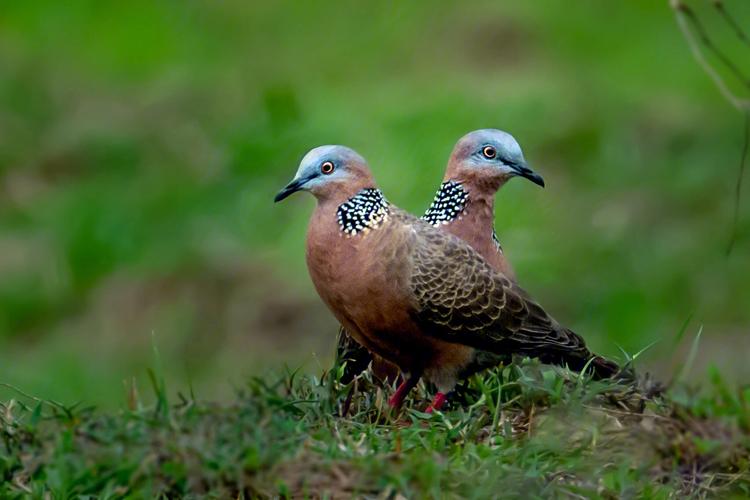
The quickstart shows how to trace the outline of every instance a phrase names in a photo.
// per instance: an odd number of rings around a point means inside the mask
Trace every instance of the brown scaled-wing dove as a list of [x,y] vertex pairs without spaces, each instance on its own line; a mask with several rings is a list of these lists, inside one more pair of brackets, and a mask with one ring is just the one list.
[[280,201],[296,191],[307,190],[318,199],[308,227],[306,256],[309,273],[320,297],[350,334],[370,351],[399,367],[406,380],[389,401],[396,407],[422,376],[434,383],[439,391],[430,409],[440,407],[458,379],[483,368],[481,361],[483,351],[504,355],[518,353],[539,358],[542,362],[566,365],[578,371],[589,365],[597,377],[608,377],[618,372],[617,364],[590,353],[581,337],[559,325],[517,285],[501,273],[496,271],[468,244],[388,203],[376,186],[366,161],[351,149],[341,146],[321,146],[305,155],[295,177],[274,199]]
[[[496,129],[482,129],[468,133],[457,142],[450,156],[442,183],[435,195],[433,202],[422,217],[425,221],[462,239],[475,249],[496,270],[515,282],[515,273],[501,247],[494,229],[494,198],[499,189],[513,176],[523,177],[543,187],[544,180],[528,167],[520,146],[510,134]],[[340,328],[337,343],[337,364],[345,364],[341,382],[348,383],[373,362],[373,372],[381,379],[395,379],[397,370],[386,362],[373,357],[371,353]]]

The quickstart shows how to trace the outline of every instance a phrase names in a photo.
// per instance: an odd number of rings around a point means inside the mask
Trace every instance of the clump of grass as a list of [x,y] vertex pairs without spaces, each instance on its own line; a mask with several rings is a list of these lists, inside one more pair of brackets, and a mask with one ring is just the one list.
[[420,385],[400,412],[392,412],[385,402],[387,390],[364,374],[347,386],[338,382],[339,369],[318,377],[291,372],[250,379],[230,405],[218,405],[182,395],[169,403],[164,382],[154,373],[155,404],[144,404],[133,387],[127,388],[128,409],[108,414],[81,405],[69,407],[24,395],[0,404],[0,497],[16,498],[52,494],[54,498],[96,494],[102,497],[201,495],[227,497],[330,495],[481,496],[561,495],[610,497],[644,495],[665,498],[679,494],[750,493],[750,391],[731,391],[716,372],[710,392],[697,393],[682,387],[653,398],[641,387],[596,382],[566,371],[545,367],[527,360],[474,376],[457,392],[448,410],[431,415],[421,412],[429,398],[427,387]]

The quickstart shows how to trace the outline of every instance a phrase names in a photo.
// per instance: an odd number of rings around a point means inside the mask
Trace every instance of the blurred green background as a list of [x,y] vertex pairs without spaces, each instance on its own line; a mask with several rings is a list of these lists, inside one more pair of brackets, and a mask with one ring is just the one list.
[[[684,357],[685,345],[702,323],[704,327],[696,379],[713,363],[740,381],[750,376],[750,220],[748,195],[741,202],[737,245],[726,257],[742,134],[742,116],[725,102],[691,56],[666,1],[404,2],[311,2],[170,1],[78,2],[3,2],[0,11],[0,380],[45,398],[120,406],[124,401],[123,381],[135,378],[143,393],[156,347],[171,390],[194,389],[200,399],[223,399],[249,375],[286,364],[317,372],[331,361],[337,326],[312,289],[304,264],[304,233],[314,200],[302,195],[276,207],[273,194],[291,178],[303,153],[327,142],[350,145],[367,157],[390,201],[419,214],[431,201],[453,143],[469,130],[495,126],[516,135],[531,165],[548,181],[544,190],[521,180],[512,181],[498,196],[496,230],[524,285],[557,319],[583,334],[597,351],[618,356],[618,345],[631,353],[659,340],[643,357],[645,366],[666,377]],[[750,4],[737,1],[726,4],[748,24]],[[726,49],[744,63],[749,53],[731,45]],[[676,346],[675,337],[690,316],[686,337]]]

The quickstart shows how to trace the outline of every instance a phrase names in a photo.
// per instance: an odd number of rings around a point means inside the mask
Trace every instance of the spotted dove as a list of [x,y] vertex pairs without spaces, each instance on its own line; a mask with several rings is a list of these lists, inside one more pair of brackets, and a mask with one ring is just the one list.
[[[306,246],[307,267],[318,294],[338,320],[357,341],[369,350],[399,367],[404,377],[404,381],[389,402],[397,407],[422,376],[439,389],[430,408],[439,409],[458,380],[486,367],[486,353],[505,355],[516,353],[536,357],[545,363],[564,364],[578,371],[590,366],[596,376],[607,377],[616,373],[618,365],[591,353],[580,336],[558,324],[522,289],[502,273],[495,270],[467,243],[390,204],[377,187],[365,160],[353,150],[342,146],[321,146],[305,155],[293,180],[275,196],[277,203],[298,190],[308,190],[318,199],[308,227]],[[500,158],[486,158],[487,165],[500,163]]]
[[[432,203],[422,218],[429,223],[451,233],[467,242],[496,270],[515,282],[515,274],[501,247],[494,228],[494,197],[498,190],[512,177],[520,176],[544,187],[543,178],[528,168],[519,144],[510,134],[496,129],[483,129],[468,133],[457,142],[449,159],[443,181],[436,194]],[[354,340],[343,328],[339,330],[337,344],[337,361],[346,363],[342,383],[348,383],[357,375],[366,369],[372,360],[371,353]],[[376,358],[373,365],[374,372],[382,379],[395,379],[395,370]],[[500,160],[496,163],[487,162],[495,159]]]

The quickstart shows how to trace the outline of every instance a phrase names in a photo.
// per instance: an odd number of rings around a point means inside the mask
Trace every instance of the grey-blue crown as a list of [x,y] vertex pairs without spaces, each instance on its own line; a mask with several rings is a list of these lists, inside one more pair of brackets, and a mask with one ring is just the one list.
[[525,160],[520,146],[513,136],[506,132],[496,129],[482,129],[471,132],[463,137],[459,142],[469,146],[468,150],[471,155],[481,155],[482,148],[486,146],[491,146],[495,148],[497,155],[497,159],[512,164],[524,164]]

